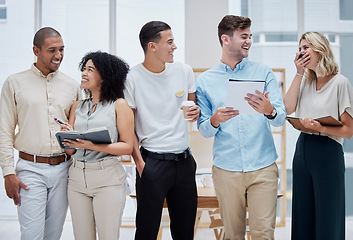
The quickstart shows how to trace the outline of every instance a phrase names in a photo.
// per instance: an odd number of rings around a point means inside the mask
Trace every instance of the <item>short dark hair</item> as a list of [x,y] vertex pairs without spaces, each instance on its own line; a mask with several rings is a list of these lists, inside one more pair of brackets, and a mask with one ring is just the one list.
[[61,37],[60,33],[56,30],[54,28],[48,27],[42,27],[44,28],[39,29],[36,33],[33,40],[33,45],[41,49],[42,45],[43,45],[46,38],[59,37]]
[[[93,64],[100,74],[103,80],[100,91],[101,90],[100,101],[112,102],[119,98],[124,98],[124,94],[123,91],[125,87],[125,83],[127,74],[129,70],[129,65],[125,61],[118,57],[114,55],[109,54],[105,52],[98,51],[96,52],[90,52],[85,55],[82,59],[79,65],[79,70],[84,71],[87,61],[92,60]],[[92,97],[91,92],[88,90],[84,92],[89,96],[87,97]]]
[[140,42],[143,49],[146,54],[147,48],[147,46],[149,42],[158,42],[161,38],[160,32],[163,31],[171,29],[171,28],[167,23],[160,21],[151,21],[147,23],[141,28],[139,35]]
[[225,15],[219,24],[218,27],[218,35],[221,46],[223,46],[223,43],[221,37],[224,34],[229,36],[233,36],[234,31],[238,30],[239,29],[246,29],[250,27],[251,26],[251,22],[250,18],[246,17],[230,15]]

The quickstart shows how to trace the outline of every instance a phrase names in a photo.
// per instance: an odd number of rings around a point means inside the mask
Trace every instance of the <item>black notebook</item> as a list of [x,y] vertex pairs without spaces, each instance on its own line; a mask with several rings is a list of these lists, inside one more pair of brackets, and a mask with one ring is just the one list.
[[98,128],[94,128],[81,133],[77,131],[61,131],[56,133],[56,137],[59,143],[61,148],[69,149],[73,149],[69,147],[64,145],[63,144],[64,139],[69,139],[73,140],[80,139],[89,140],[96,144],[107,144],[112,143],[111,140],[109,132],[106,127],[102,127]]

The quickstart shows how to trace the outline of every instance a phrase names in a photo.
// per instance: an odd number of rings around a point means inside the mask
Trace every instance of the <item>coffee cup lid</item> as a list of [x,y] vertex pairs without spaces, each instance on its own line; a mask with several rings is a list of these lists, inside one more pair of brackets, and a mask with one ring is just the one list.
[[195,105],[194,101],[183,101],[182,104],[182,106],[194,106]]

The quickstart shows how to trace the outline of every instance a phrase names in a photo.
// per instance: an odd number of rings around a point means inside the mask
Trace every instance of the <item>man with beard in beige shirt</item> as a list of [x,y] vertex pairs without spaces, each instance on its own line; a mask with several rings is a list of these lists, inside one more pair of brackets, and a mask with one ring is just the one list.
[[[54,134],[61,129],[55,121],[54,116],[63,121],[67,121],[72,103],[78,99],[80,94],[79,83],[62,73],[58,70],[64,56],[64,46],[61,34],[49,26],[36,31],[33,42],[33,51],[38,60],[28,70],[9,76],[3,85],[0,102],[0,163],[4,179],[7,196],[13,200],[18,207],[18,214],[21,230],[21,240],[53,239],[60,239],[67,210],[67,181],[68,169],[71,163],[60,147]],[[19,160],[14,168],[14,154],[13,147],[19,151]],[[19,131],[14,132],[17,126]]]

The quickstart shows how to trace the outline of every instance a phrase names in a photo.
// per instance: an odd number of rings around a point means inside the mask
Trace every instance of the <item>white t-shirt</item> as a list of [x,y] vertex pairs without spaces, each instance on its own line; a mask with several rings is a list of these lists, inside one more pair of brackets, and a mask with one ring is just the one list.
[[[296,111],[296,116],[302,118],[310,117],[313,118],[317,118],[331,115],[331,116],[340,121],[340,117],[345,111],[353,117],[353,89],[348,79],[341,74],[337,74],[324,85],[320,90],[316,90],[316,80],[309,83],[307,79],[303,77],[298,97],[298,101]],[[338,142],[338,143],[343,144],[343,138],[332,136],[328,136]]]
[[188,99],[188,93],[192,93],[196,91],[193,72],[191,66],[178,62],[167,64],[164,71],[156,74],[149,71],[141,64],[137,65],[130,70],[127,77],[126,88],[124,92],[126,100],[131,108],[135,109],[135,129],[140,145],[150,151],[157,152],[161,152],[180,153],[189,147],[188,136],[188,128],[187,121],[183,119],[183,114],[180,108],[182,102]]

